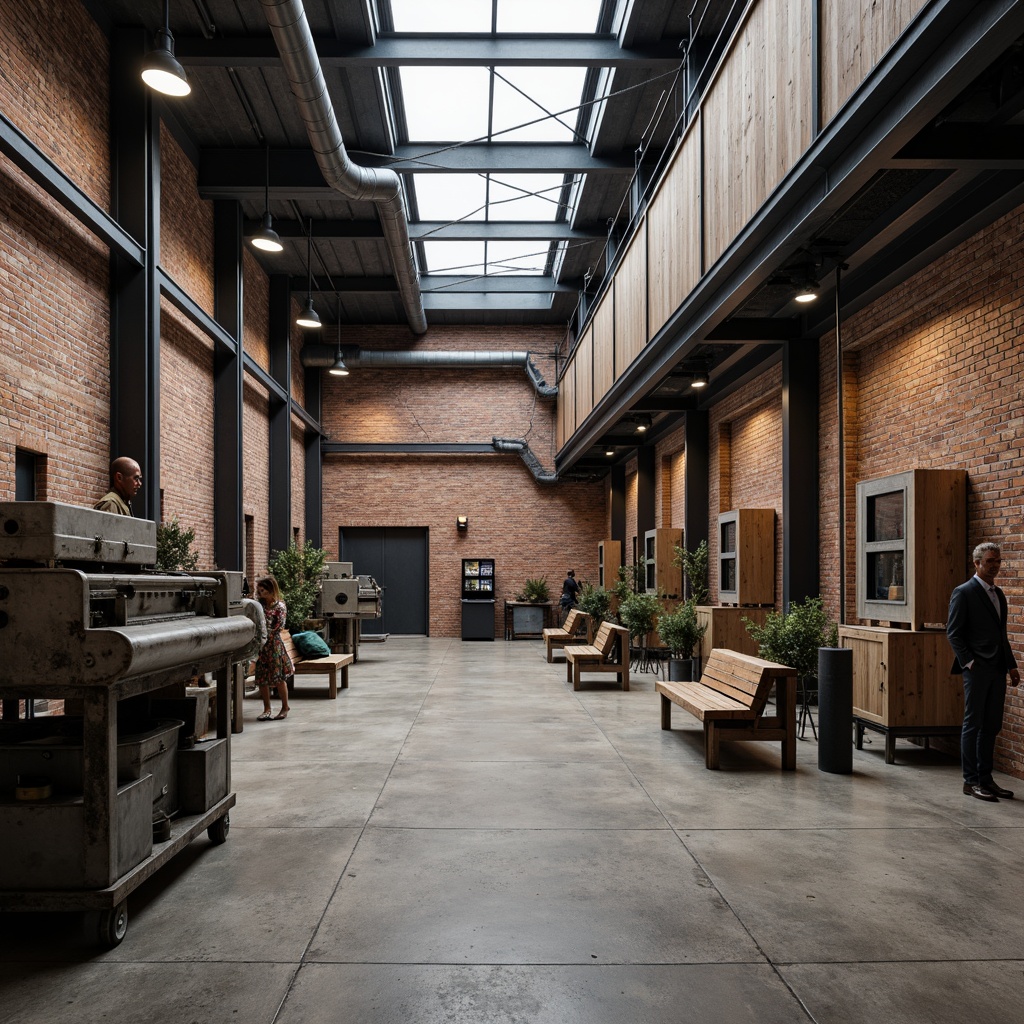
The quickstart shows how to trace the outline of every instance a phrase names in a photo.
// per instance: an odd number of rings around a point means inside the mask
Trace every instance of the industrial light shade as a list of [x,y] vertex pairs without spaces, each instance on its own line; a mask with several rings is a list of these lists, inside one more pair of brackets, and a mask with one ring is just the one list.
[[344,362],[340,349],[333,365],[329,370],[329,374],[340,377],[347,376],[351,373]]
[[176,97],[188,95],[192,90],[181,64],[176,60],[173,50],[173,37],[166,24],[156,34],[156,46],[147,53],[143,65],[141,77],[148,86],[163,94]]
[[261,229],[251,238],[251,244],[262,251],[275,253],[283,251],[283,244],[279,236],[272,226],[271,213],[267,210],[264,214]]
[[636,433],[645,433],[652,427],[653,423],[652,417],[648,414],[639,414],[634,417]]
[[709,380],[708,373],[701,371],[694,373],[689,386],[694,389],[702,389],[708,386]]
[[468,531],[468,515],[458,515],[456,520],[457,530],[460,531]]
[[312,298],[308,295],[305,305],[296,320],[296,324],[301,327],[313,329],[319,329],[322,325],[320,318],[313,306]]
[[797,291],[794,297],[796,302],[803,303],[807,303],[815,301],[818,297],[818,287],[817,283],[809,279],[800,283],[797,288]]

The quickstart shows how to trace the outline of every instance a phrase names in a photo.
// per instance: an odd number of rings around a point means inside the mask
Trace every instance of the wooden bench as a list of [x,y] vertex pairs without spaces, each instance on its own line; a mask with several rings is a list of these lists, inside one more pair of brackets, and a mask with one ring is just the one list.
[[[726,649],[716,648],[710,654],[700,682],[656,682],[656,691],[661,695],[661,727],[665,730],[671,729],[671,708],[673,703],[683,708],[703,723],[706,767],[713,770],[719,768],[719,745],[721,740],[780,740],[782,744],[782,769],[796,770],[796,705],[797,677],[794,669]],[[776,693],[775,715],[767,717],[764,713],[773,686]]]
[[[295,674],[326,674],[328,678],[328,699],[336,699],[338,688],[338,675],[340,669],[341,681],[341,688],[348,688],[348,670],[354,659],[353,654],[331,654],[320,658],[306,659],[300,655],[288,630],[282,629],[280,634],[286,650],[292,662]],[[294,677],[289,678],[289,693],[294,691]]]
[[[565,646],[567,681],[572,681],[574,690],[580,690],[581,672],[613,672],[620,682],[622,690],[629,691],[629,634],[627,629],[604,621],[598,629],[593,644]],[[617,638],[619,640],[617,653],[615,647]]]
[[581,628],[586,627],[586,640],[588,644],[593,642],[593,628],[591,616],[577,609],[571,609],[568,614],[565,621],[561,627],[550,627],[543,630],[542,635],[545,645],[547,663],[553,662],[553,649],[558,648],[564,648],[567,644],[578,643],[584,638],[580,635]]

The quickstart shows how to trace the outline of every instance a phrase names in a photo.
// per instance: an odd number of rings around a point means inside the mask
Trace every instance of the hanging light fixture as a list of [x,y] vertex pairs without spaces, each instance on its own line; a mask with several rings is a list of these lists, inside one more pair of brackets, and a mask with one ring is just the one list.
[[694,373],[689,386],[693,389],[702,389],[708,386],[709,380],[708,373],[700,371]]
[[251,245],[263,251],[276,253],[283,251],[283,245],[277,232],[273,229],[271,215],[269,209],[269,143],[266,148],[265,201],[265,209],[261,229],[251,238]]
[[796,293],[794,297],[797,302],[806,304],[815,301],[818,297],[818,285],[814,280],[808,277],[806,281],[803,281],[798,284]]
[[648,414],[638,414],[634,416],[635,432],[641,434],[645,433],[652,427],[653,423],[652,417]]
[[185,72],[173,53],[173,37],[169,28],[169,0],[164,1],[164,26],[156,33],[156,46],[146,54],[142,69],[141,77],[148,86],[163,94],[176,97],[187,95],[192,91]]
[[312,217],[309,224],[309,230],[307,238],[307,299],[305,305],[296,320],[298,326],[311,329],[319,329],[322,325],[320,318],[313,306],[311,295],[312,276],[311,261]]
[[348,376],[350,372],[343,359],[341,344],[341,314],[340,297],[336,292],[337,318],[337,341],[336,358],[334,364],[329,369],[329,374],[339,377]]

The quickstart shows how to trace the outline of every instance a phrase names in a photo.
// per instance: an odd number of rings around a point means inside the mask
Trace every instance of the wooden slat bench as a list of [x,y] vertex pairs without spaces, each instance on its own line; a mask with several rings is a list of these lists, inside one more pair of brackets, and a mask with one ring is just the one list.
[[[721,740],[780,740],[782,744],[782,769],[796,770],[796,699],[797,677],[794,669],[726,649],[716,648],[710,654],[700,682],[656,682],[656,691],[661,695],[661,728],[671,729],[671,708],[673,703],[683,708],[703,723],[706,767],[713,770],[719,768],[719,745]],[[764,712],[773,686],[776,691],[776,715],[765,717]]]
[[555,648],[563,648],[569,644],[578,644],[584,640],[579,631],[586,626],[586,642],[590,644],[593,640],[593,629],[591,616],[577,609],[571,609],[568,614],[565,621],[561,627],[550,627],[543,630],[542,635],[545,645],[547,663],[551,663],[553,659],[552,655]]
[[[574,690],[580,690],[581,671],[594,672],[613,672],[621,684],[622,691],[629,691],[629,634],[627,629],[604,621],[596,632],[593,644],[581,645],[568,645],[564,648],[566,659],[567,681],[572,681]],[[615,649],[617,637],[619,641],[617,654]]]
[[[336,699],[338,688],[338,676],[340,670],[341,688],[347,688],[349,684],[348,675],[349,666],[354,662],[354,654],[331,654],[320,658],[306,659],[300,655],[288,630],[281,629],[281,638],[293,665],[295,674],[326,674],[328,678],[328,699]],[[294,689],[293,680],[289,679],[289,693]]]

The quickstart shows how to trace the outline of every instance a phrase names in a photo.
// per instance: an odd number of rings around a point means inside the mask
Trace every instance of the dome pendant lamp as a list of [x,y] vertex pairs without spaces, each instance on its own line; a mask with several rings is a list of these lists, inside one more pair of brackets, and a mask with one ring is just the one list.
[[265,202],[265,209],[261,229],[251,238],[251,243],[254,247],[266,252],[278,253],[283,251],[283,245],[277,232],[273,229],[271,215],[269,209],[269,143],[266,148]]
[[147,53],[142,68],[141,77],[148,86],[165,95],[176,97],[187,95],[192,91],[185,72],[173,53],[173,37],[169,28],[169,0],[164,1],[164,26],[156,33],[156,46]]
[[307,241],[307,298],[305,306],[295,321],[298,326],[311,329],[319,329],[322,325],[320,318],[313,306],[311,295],[312,276],[311,271],[311,253],[312,219],[310,219]]

